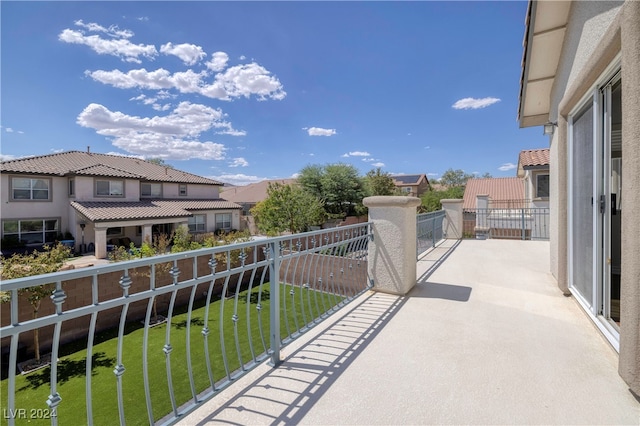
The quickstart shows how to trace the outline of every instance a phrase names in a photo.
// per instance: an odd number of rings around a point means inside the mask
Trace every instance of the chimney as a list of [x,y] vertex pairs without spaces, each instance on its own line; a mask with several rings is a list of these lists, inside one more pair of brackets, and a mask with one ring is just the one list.
[[87,154],[90,154],[90,146],[87,146]]

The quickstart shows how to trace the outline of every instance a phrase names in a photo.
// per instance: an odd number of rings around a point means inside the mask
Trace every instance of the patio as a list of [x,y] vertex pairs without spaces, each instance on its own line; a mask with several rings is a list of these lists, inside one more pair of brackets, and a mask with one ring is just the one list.
[[549,243],[545,241],[467,240],[445,240],[417,261],[417,284],[407,297],[368,292],[299,339],[282,350],[283,363],[276,370],[264,363],[225,389],[218,395],[182,419],[178,424],[199,425],[218,423],[241,424],[640,424],[640,403],[631,393],[616,371],[617,355],[574,301],[562,295],[549,272]]

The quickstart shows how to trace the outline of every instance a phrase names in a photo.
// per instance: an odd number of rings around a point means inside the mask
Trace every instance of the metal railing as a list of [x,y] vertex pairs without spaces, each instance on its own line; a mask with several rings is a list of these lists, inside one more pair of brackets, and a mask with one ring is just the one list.
[[549,208],[520,208],[500,209],[496,208],[482,209],[475,209],[463,210],[463,232],[465,238],[479,238],[535,240],[549,240]]
[[443,221],[445,217],[445,213],[444,210],[437,211],[428,213],[418,214],[416,219],[417,229],[417,251],[416,255],[418,256],[423,253],[428,249],[435,246],[436,243],[443,238]]
[[[12,296],[4,307],[0,331],[3,353],[8,352],[9,362],[2,385],[5,419],[11,426],[25,409],[48,410],[52,424],[92,424],[115,418],[121,423],[170,424],[216,394],[235,379],[268,358],[276,366],[280,361],[280,348],[311,328],[370,287],[367,271],[368,243],[372,237],[371,222],[349,226],[154,257],[19,279],[2,281],[0,289]],[[28,377],[16,374],[18,364],[33,348],[33,330],[39,330],[40,347],[51,351],[48,382],[39,372],[40,385],[49,388],[38,407],[26,407],[34,398],[21,393],[30,390]],[[51,301],[43,300],[39,317],[34,319],[25,295],[30,287],[52,285]],[[76,366],[70,378],[67,367],[71,363]]]

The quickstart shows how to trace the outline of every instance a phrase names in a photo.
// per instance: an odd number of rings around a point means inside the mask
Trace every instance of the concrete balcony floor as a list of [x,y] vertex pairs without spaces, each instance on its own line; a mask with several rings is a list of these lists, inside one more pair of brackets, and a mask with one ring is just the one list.
[[188,425],[227,424],[359,424],[640,424],[640,404],[617,374],[617,355],[572,298],[561,295],[549,270],[549,243],[535,241],[465,240],[461,242],[446,241],[417,262],[418,283],[406,298],[371,292],[362,296],[283,350],[283,363],[275,370],[264,363],[183,419],[180,424]]

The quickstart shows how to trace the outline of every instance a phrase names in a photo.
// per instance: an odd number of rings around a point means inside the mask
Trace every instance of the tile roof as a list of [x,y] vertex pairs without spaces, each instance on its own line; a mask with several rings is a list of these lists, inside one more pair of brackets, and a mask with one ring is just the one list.
[[543,166],[548,166],[550,163],[550,150],[547,148],[543,149],[525,150],[520,152],[519,157],[519,165],[524,168],[530,167]]
[[468,179],[463,198],[463,209],[476,209],[476,199],[477,195],[489,195],[490,199],[494,201],[517,200],[521,200],[525,199],[525,187],[523,179],[516,177],[508,177],[504,178],[486,178]]
[[288,185],[297,182],[296,179],[278,179],[274,180],[266,180],[244,186],[238,186],[225,189],[221,192],[220,196],[225,199],[237,203],[257,203],[267,198],[267,190],[270,183],[279,183],[284,185]]
[[177,169],[156,164],[139,158],[79,151],[69,151],[64,152],[0,162],[1,172],[22,173],[63,176],[86,175],[133,178],[161,182],[187,183],[217,185],[222,185],[221,182],[182,171]]
[[188,217],[192,215],[192,211],[205,210],[228,209],[241,209],[239,205],[222,199],[196,200],[149,199],[148,199],[135,202],[123,202],[111,201],[107,202],[85,201],[73,201],[69,204],[77,211],[88,219],[94,222],[121,220],[147,219]]

